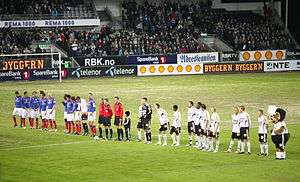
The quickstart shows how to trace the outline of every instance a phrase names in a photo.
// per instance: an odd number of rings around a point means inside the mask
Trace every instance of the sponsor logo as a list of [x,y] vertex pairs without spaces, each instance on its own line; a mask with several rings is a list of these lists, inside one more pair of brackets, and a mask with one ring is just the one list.
[[5,70],[15,70],[32,69],[43,69],[44,67],[44,60],[42,59],[33,59],[31,60],[7,60],[2,62],[2,69]]
[[265,71],[285,71],[300,70],[300,61],[298,60],[287,60],[285,61],[268,61],[264,62],[265,66]]
[[267,67],[265,67],[269,70],[276,69],[290,69],[290,62],[267,62]]
[[6,72],[2,72],[0,73],[0,77],[16,77],[21,76],[21,72],[19,71],[10,71]]
[[5,27],[35,27],[36,23],[35,21],[5,21],[4,24]]
[[286,50],[260,50],[256,51],[241,51],[239,55],[240,55],[239,58],[240,61],[253,61],[270,60],[280,60],[285,59],[286,55]]
[[164,56],[150,56],[146,57],[136,57],[138,63],[145,64],[149,63],[156,64],[165,64],[167,62],[167,58]]
[[204,67],[204,72],[207,73],[218,73],[235,72],[262,72],[264,68],[263,67],[263,63],[227,63],[229,64],[223,63],[219,63],[221,64],[205,64]]
[[87,69],[83,68],[79,68],[75,69],[75,70],[71,72],[71,75],[78,77],[76,78],[85,77],[100,76],[102,75],[102,70],[98,69],[91,69],[85,68]]
[[[21,79],[28,80],[28,77],[25,77],[28,75],[29,77],[29,72],[28,71],[22,72],[23,71],[0,71],[0,80],[3,81],[18,80],[23,80]],[[28,74],[26,74],[27,72],[28,72]]]
[[24,20],[6,21],[0,21],[0,27],[13,27],[17,28],[36,27],[56,27],[75,26],[95,26],[99,25],[100,21],[99,19],[57,19],[53,20],[28,20],[22,21]]
[[161,75],[180,75],[199,74],[203,74],[203,64],[194,64],[188,65],[190,64],[185,65],[173,64],[164,64],[162,65],[158,64],[156,65],[139,65],[138,68],[138,76],[142,76]]
[[48,76],[52,78],[58,78],[59,74],[58,70],[53,70],[48,69],[44,70],[34,70],[32,71],[32,75],[37,77],[41,77],[45,76],[48,77]]
[[195,63],[212,62],[217,62],[218,60],[218,53],[216,52],[212,52],[214,53],[201,53],[179,54],[177,55],[177,59],[179,64],[185,64],[189,63],[191,64]]
[[127,61],[126,59],[127,64],[136,65],[136,64],[140,65],[155,64],[173,64],[177,63],[177,56],[175,55],[149,55],[147,56],[128,56]]
[[110,68],[109,69],[105,71],[105,75],[108,75],[112,77],[119,75],[133,75],[135,73],[135,69],[133,68],[123,68],[121,67],[119,68],[112,67]]
[[92,67],[99,66],[111,66],[115,65],[115,60],[113,59],[106,59],[101,57],[99,58],[86,58],[84,59],[85,65],[86,66],[94,66]]
[[299,69],[300,69],[300,61],[297,61],[297,63],[296,68]]

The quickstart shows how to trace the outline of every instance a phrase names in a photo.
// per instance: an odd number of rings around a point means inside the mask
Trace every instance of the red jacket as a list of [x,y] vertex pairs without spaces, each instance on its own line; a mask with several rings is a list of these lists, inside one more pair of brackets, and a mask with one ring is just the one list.
[[104,105],[103,110],[104,108],[103,113],[103,117],[106,117],[111,118],[113,114],[112,110],[109,104],[108,105]]
[[103,102],[100,102],[99,107],[99,116],[103,116],[104,114],[104,108],[105,106]]
[[119,117],[123,117],[123,113],[124,111],[122,103],[118,102],[119,103],[115,103],[114,106],[114,110],[115,116]]

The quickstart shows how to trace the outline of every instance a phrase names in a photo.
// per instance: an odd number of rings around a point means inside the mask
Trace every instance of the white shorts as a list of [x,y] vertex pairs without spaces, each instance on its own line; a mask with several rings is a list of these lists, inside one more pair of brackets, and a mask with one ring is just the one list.
[[96,121],[96,112],[88,112],[88,121]]
[[28,118],[29,116],[29,109],[24,109],[23,107],[22,111],[21,118]]
[[64,111],[64,119],[67,119],[67,113],[68,112]]
[[22,114],[22,108],[14,108],[13,112],[12,113],[13,116],[21,116]]
[[30,112],[29,117],[32,118],[38,118],[39,116],[39,110],[37,110],[31,109]]
[[73,114],[69,114],[65,115],[67,116],[66,120],[67,118],[67,121],[74,121],[74,114],[72,113]]
[[47,112],[45,111],[41,111],[41,118],[43,119],[47,119]]
[[[52,109],[47,109],[47,119],[50,120],[55,120],[55,110],[52,111]],[[52,113],[49,112],[53,111],[52,112]]]
[[81,115],[80,111],[75,111],[74,116],[74,120],[77,121],[81,121]]

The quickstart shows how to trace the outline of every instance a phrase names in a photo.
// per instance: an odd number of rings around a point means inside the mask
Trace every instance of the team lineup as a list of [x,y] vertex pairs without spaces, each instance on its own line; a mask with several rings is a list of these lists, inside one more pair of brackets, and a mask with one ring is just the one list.
[[[131,141],[131,115],[130,111],[124,112],[124,107],[119,97],[114,97],[114,104],[112,107],[107,98],[101,98],[98,111],[98,123],[96,123],[97,111],[96,106],[96,102],[92,93],[89,93],[87,100],[78,96],[64,95],[64,100],[62,103],[64,107],[64,112],[65,134],[83,135],[85,136],[90,135],[96,140],[114,140],[114,133],[111,121],[114,115],[113,125],[116,129],[118,141]],[[34,91],[30,97],[25,90],[23,97],[17,90],[15,93],[15,107],[12,114],[13,116],[14,127],[20,126],[26,130],[26,119],[28,119],[30,128],[57,132],[57,127],[55,114],[57,102],[50,92],[47,94],[43,91],[38,92]],[[188,101],[187,108],[187,118],[188,146],[194,147],[203,151],[215,152],[219,151],[220,122],[221,120],[216,108],[212,107],[209,112],[205,104],[198,102]],[[269,156],[268,137],[268,133],[271,133],[271,138],[276,148],[276,159],[286,159],[286,154],[285,147],[289,137],[289,133],[285,121],[286,112],[282,109],[275,106],[269,106],[266,116],[263,110],[259,109],[257,114],[258,130],[258,138],[260,145],[260,150],[259,155],[265,156]],[[235,153],[244,154],[247,147],[247,154],[251,154],[250,132],[251,124],[251,119],[244,106],[233,107],[232,122],[232,132],[228,147],[227,152],[232,152],[236,141],[237,142]],[[180,109],[177,104],[172,106],[173,115],[170,123],[168,113],[164,110],[158,102],[154,106],[157,113],[160,125],[157,137],[158,142],[155,144],[164,146],[168,145],[168,134],[172,139],[172,146],[180,146],[182,122]],[[137,136],[137,141],[144,141],[145,144],[152,144],[152,108],[146,97],[141,99],[138,109]],[[273,129],[269,129],[270,124],[273,124]],[[20,123],[19,123],[16,116],[20,117]],[[41,124],[38,122],[41,118]]]

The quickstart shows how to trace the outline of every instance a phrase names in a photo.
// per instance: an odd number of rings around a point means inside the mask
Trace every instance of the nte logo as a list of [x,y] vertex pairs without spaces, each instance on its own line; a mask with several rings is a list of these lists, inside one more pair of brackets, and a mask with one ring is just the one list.
[[290,67],[290,63],[288,62],[271,62],[267,63],[267,68],[270,69],[289,69]]

